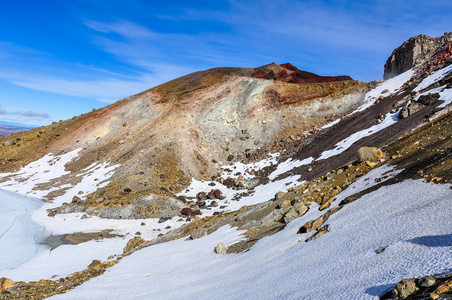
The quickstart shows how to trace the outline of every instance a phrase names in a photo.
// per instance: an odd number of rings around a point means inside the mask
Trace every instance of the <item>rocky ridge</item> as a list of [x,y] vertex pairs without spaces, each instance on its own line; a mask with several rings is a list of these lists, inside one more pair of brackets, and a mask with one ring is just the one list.
[[411,38],[403,43],[400,47],[396,48],[388,59],[384,67],[384,74],[383,78],[386,80],[398,75],[416,66],[433,55],[446,44],[452,41],[452,32],[446,33],[442,36],[436,38],[421,34]]

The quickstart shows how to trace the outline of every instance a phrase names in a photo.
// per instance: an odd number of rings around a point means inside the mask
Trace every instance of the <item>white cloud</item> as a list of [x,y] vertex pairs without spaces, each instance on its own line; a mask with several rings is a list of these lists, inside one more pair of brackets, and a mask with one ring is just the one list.
[[99,32],[106,33],[115,33],[120,35],[126,38],[133,39],[153,38],[156,35],[151,31],[145,27],[126,20],[119,20],[113,23],[106,23],[89,20],[84,22],[84,24],[94,30]]

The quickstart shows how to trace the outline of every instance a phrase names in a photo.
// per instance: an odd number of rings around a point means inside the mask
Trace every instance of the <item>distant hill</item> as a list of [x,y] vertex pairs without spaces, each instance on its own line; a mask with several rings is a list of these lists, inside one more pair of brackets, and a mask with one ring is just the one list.
[[32,129],[33,128],[27,127],[12,126],[0,125],[0,137],[6,136],[15,133],[25,131]]

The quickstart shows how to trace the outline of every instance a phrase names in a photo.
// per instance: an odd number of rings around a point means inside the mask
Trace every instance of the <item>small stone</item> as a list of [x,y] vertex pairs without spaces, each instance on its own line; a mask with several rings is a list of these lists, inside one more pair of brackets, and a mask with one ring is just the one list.
[[435,293],[441,295],[439,294],[450,293],[452,292],[452,279],[450,279],[445,282],[439,285],[435,291]]
[[409,279],[405,279],[396,284],[394,291],[394,293],[397,297],[402,298],[406,298],[411,295],[417,291],[418,291],[418,287],[416,285],[415,280],[416,279],[413,278]]
[[138,236],[134,237],[135,238],[130,239],[126,245],[123,250],[123,253],[127,253],[136,248],[144,244],[145,242],[146,241],[142,238]]
[[191,216],[200,215],[202,214],[200,210],[193,210],[191,214]]
[[334,200],[334,198],[333,197],[329,197],[328,200],[324,201],[323,200],[319,209],[321,211],[328,208]]
[[294,204],[294,208],[299,215],[300,216],[304,215],[309,209],[309,207],[303,202],[298,202]]
[[185,209],[184,207],[181,211],[181,214],[186,216],[190,216],[192,213],[192,209],[187,207]]
[[137,235],[141,235],[141,233],[142,232],[138,231],[134,234]]
[[93,260],[91,264],[89,265],[88,266],[88,270],[94,270],[98,271],[101,270],[103,265],[102,264],[100,260]]
[[7,141],[3,143],[3,146],[8,147],[8,146],[12,146],[16,145],[15,141],[11,139],[7,140]]
[[11,288],[18,284],[17,283],[10,279],[5,277],[1,277],[3,278],[0,278],[0,292],[2,292]]
[[124,192],[129,193],[132,191],[130,188],[126,188],[125,187]]
[[283,197],[285,194],[284,192],[278,192],[277,194],[276,192],[275,199],[276,200],[277,200]]
[[276,216],[275,222],[281,222],[283,220],[283,216],[281,215],[277,217]]
[[196,196],[198,200],[202,200],[206,199],[206,193],[204,192],[198,192],[196,195]]
[[81,217],[81,219],[88,219],[89,218],[87,214],[83,214]]
[[374,147],[362,147],[358,149],[358,153],[359,159],[360,161],[373,162],[378,162],[383,156],[383,155],[382,151]]
[[378,254],[380,254],[389,246],[383,246],[385,247],[382,247],[376,250],[377,255]]
[[212,207],[218,207],[219,205],[216,201],[212,201],[210,205]]
[[227,250],[225,246],[220,242],[215,248],[215,253],[220,254],[226,252],[226,250]]
[[74,196],[71,203],[75,204],[80,203],[82,202],[81,198],[77,197],[79,196]]
[[144,226],[147,224],[143,222],[139,225]]
[[295,219],[299,216],[295,209],[293,208],[291,208],[287,213],[284,218],[284,221],[286,224],[289,223]]
[[430,276],[425,276],[421,278],[420,278],[418,282],[419,285],[423,287],[430,287],[434,285],[436,281],[436,279],[434,277]]
[[233,155],[229,155],[227,158],[228,163],[229,162],[233,160],[234,158],[234,156]]
[[159,222],[158,220],[159,225],[161,223],[163,223],[170,219],[169,217],[160,217]]
[[204,201],[197,201],[196,204],[197,204],[199,208],[203,208],[206,207],[206,202]]
[[319,229],[318,230],[316,233],[306,240],[306,242],[309,242],[316,239],[325,234],[329,232],[329,225],[325,225]]
[[214,191],[214,195],[216,199],[222,199],[223,197],[222,193],[219,189],[215,189]]

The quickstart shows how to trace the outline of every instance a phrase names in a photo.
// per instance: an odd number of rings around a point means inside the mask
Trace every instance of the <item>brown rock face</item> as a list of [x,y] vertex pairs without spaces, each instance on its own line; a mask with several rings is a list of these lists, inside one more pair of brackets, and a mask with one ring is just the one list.
[[251,77],[276,80],[289,83],[295,83],[299,84],[304,83],[321,83],[343,81],[351,80],[353,79],[349,76],[344,75],[340,76],[320,76],[316,74],[300,70],[296,67],[289,63],[278,65],[273,63],[255,69],[254,68],[255,72],[251,74]]
[[419,35],[411,38],[393,51],[386,63],[384,69],[384,74],[383,78],[386,80],[396,76],[412,68],[435,54],[438,49],[452,40],[452,32],[446,33],[441,37],[434,38],[424,35]]

